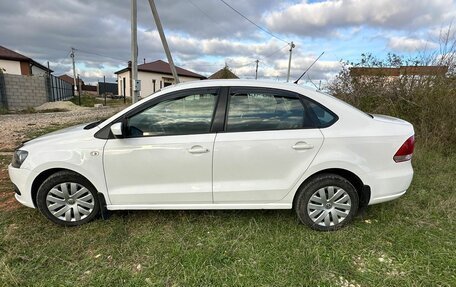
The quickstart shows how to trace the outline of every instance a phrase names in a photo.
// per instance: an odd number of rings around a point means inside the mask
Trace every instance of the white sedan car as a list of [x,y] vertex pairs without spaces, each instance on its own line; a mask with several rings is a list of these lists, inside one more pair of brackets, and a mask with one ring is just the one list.
[[298,85],[239,80],[209,80],[180,84],[168,87],[137,103],[104,121],[70,128],[49,134],[27,142],[16,150],[8,172],[15,186],[16,198],[21,204],[38,209],[52,222],[67,226],[73,226],[88,222],[105,210],[188,209],[294,209],[300,221],[317,230],[335,230],[350,222],[360,208],[398,198],[406,192],[414,175],[410,159],[414,148],[414,130],[410,123],[392,117],[367,114],[333,97]]

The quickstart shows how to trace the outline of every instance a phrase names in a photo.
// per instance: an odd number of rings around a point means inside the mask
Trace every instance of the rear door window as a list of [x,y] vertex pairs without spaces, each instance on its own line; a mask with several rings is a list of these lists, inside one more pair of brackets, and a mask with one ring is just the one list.
[[313,127],[314,125],[305,108],[298,97],[294,97],[276,92],[256,92],[239,92],[231,94],[228,107],[228,112],[226,124],[226,132],[233,132],[258,131],[275,130],[281,130],[307,128]]

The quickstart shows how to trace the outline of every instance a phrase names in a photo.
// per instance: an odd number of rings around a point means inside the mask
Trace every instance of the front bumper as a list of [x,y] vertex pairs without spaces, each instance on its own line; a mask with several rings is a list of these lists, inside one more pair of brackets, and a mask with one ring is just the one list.
[[12,182],[16,187],[19,192],[18,194],[17,190],[15,197],[17,201],[24,205],[28,207],[35,208],[32,198],[31,192],[31,188],[33,180],[33,175],[32,171],[26,169],[20,168],[15,168],[10,164],[8,167],[8,171],[10,178]]

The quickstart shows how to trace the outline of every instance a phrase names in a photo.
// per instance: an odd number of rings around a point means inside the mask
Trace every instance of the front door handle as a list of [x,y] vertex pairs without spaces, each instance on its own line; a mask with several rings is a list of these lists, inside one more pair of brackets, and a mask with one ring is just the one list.
[[209,149],[203,147],[199,145],[194,145],[196,146],[193,146],[189,149],[188,150],[189,153],[196,154],[200,154],[209,152]]
[[312,149],[314,146],[303,141],[300,141],[298,142],[294,145],[292,147],[293,149],[298,150],[305,150]]

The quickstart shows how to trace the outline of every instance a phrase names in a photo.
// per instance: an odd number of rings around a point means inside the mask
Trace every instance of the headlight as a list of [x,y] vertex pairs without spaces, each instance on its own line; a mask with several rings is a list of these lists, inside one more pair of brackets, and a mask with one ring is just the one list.
[[20,168],[20,167],[27,157],[28,156],[28,152],[23,150],[16,150],[14,153],[12,162],[12,166],[15,168]]

